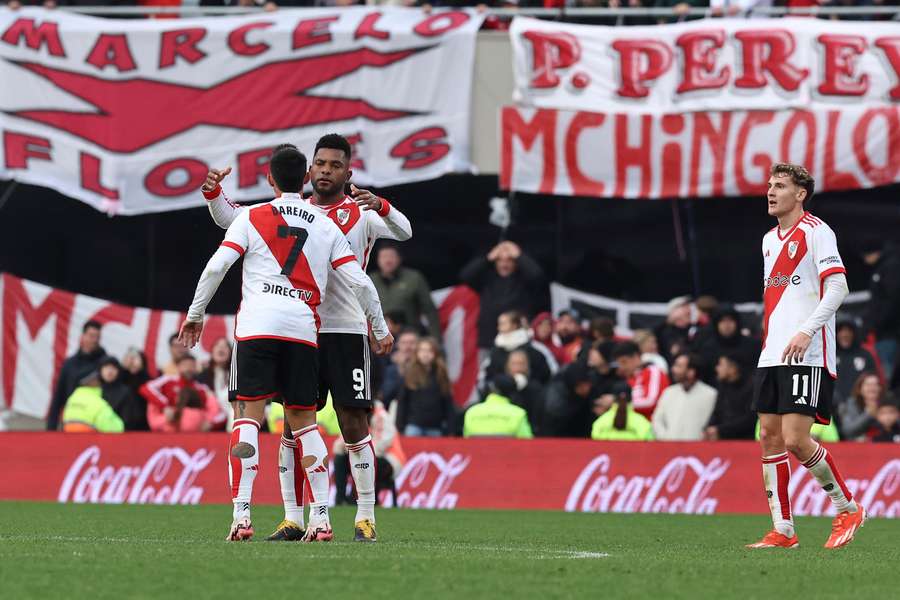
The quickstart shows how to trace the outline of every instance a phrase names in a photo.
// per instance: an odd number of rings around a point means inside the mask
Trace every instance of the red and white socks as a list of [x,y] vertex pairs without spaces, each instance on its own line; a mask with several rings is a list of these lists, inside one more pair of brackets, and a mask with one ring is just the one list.
[[302,429],[292,432],[295,440],[300,458],[300,466],[305,471],[310,491],[310,526],[323,522],[328,523],[329,519],[328,508],[330,483],[328,465],[327,448],[318,430],[317,425],[313,424]]
[[229,476],[234,507],[233,512],[233,517],[235,521],[244,517],[249,518],[253,484],[257,473],[259,460],[258,443],[259,425],[255,420],[247,418],[241,418],[234,421],[229,446]]
[[788,489],[791,474],[788,453],[784,452],[777,455],[762,457],[764,483],[775,530],[789,538],[794,537],[794,526]]
[[830,454],[818,443],[816,449],[808,460],[803,464],[815,478],[832,501],[837,513],[846,512],[855,513],[858,509],[851,493],[845,484]]
[[305,523],[304,514],[304,497],[306,486],[305,473],[303,469],[294,468],[302,461],[296,442],[293,438],[289,439],[282,436],[279,448],[279,476],[281,492],[285,511],[285,519],[293,522],[303,529]]
[[375,500],[376,459],[371,434],[354,444],[346,444],[349,456],[350,468],[357,494],[357,511],[355,521],[359,521],[367,519],[374,522],[375,518],[374,510]]

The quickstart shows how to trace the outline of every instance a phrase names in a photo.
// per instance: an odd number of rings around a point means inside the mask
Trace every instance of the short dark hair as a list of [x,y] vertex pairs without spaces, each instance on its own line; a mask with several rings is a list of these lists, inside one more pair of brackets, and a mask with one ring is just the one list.
[[638,345],[632,341],[625,341],[618,344],[613,348],[612,354],[613,360],[626,356],[640,355],[640,349]]
[[514,309],[502,312],[500,316],[506,315],[506,317],[515,323],[520,327],[523,327],[525,323],[525,317],[523,313],[519,310]]
[[175,364],[180,364],[185,361],[188,360],[195,361],[196,363],[196,358],[191,354],[187,353],[178,358],[178,359]]
[[794,184],[806,190],[807,194],[804,203],[807,204],[813,197],[815,186],[815,180],[804,166],[790,163],[776,163],[771,166],[770,176],[788,176]]
[[614,337],[614,330],[615,324],[614,320],[609,317],[603,316],[596,317],[590,321],[590,331],[598,333],[604,337],[610,339]]
[[102,330],[102,325],[99,321],[91,319],[87,321],[83,326],[82,333],[86,333],[88,329],[93,329]]
[[401,310],[393,310],[385,313],[385,318],[389,319],[395,323],[395,324],[403,326],[407,325],[407,321],[405,313]]
[[314,157],[321,148],[339,150],[344,152],[349,163],[352,155],[352,149],[348,140],[344,136],[334,133],[323,135],[318,141],[314,150]]
[[299,150],[296,145],[289,143],[283,143],[274,147],[272,153],[273,158],[275,154],[282,150],[288,149]]
[[703,359],[697,353],[682,352],[675,357],[673,361],[677,360],[682,357],[686,357],[688,361],[688,365],[687,368],[695,371],[698,375],[703,372],[704,364]]
[[274,152],[270,162],[270,173],[279,191],[290,193],[299,193],[302,187],[307,168],[307,159],[300,151],[293,147],[284,147]]

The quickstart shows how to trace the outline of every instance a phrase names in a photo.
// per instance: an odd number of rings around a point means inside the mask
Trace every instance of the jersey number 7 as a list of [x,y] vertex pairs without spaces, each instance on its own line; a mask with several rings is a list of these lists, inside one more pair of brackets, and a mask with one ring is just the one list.
[[308,230],[297,227],[290,227],[286,225],[279,225],[277,229],[277,237],[284,238],[294,237],[295,241],[291,248],[282,268],[281,274],[290,277],[296,265],[303,247],[308,238]]

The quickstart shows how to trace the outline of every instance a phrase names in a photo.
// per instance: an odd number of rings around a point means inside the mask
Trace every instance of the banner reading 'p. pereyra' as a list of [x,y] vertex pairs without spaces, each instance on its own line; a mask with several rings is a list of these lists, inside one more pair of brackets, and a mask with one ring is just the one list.
[[469,171],[469,107],[475,36],[483,18],[472,10],[426,13],[413,9],[355,7],[301,11],[281,10],[274,14],[197,19],[114,21],[38,9],[0,11],[0,176],[51,187],[100,209],[127,214],[174,210],[204,203],[197,191],[209,166],[236,168],[236,199],[261,198],[272,193],[266,184],[267,159],[274,145],[289,141],[309,155],[319,136],[333,131],[346,135],[354,146],[354,181],[362,185],[387,185],[433,178],[451,171]]

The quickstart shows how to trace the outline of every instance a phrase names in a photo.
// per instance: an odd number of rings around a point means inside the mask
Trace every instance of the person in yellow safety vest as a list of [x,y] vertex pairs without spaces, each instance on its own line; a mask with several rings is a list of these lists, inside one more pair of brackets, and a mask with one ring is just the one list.
[[618,389],[611,393],[603,395],[594,402],[594,413],[599,415],[592,427],[591,437],[595,440],[608,441],[649,441],[654,439],[652,424],[648,419],[633,409],[629,401],[629,390],[623,385],[624,389]]
[[[332,403],[331,394],[329,393],[324,407],[317,412],[317,423],[323,434],[335,436],[340,435],[340,431],[336,413]],[[283,434],[284,420],[284,412],[283,407],[280,403],[272,402],[268,408],[267,421],[270,433],[279,434]]]
[[463,437],[513,437],[523,439],[532,439],[533,435],[526,411],[520,407],[512,404],[510,398],[517,390],[515,380],[510,376],[503,373],[494,377],[489,384],[490,392],[483,402],[468,409],[464,418]]
[[120,433],[124,431],[124,423],[109,404],[102,396],[101,384],[99,372],[94,371],[80,380],[79,385],[67,400],[62,414],[63,432],[85,432]]

